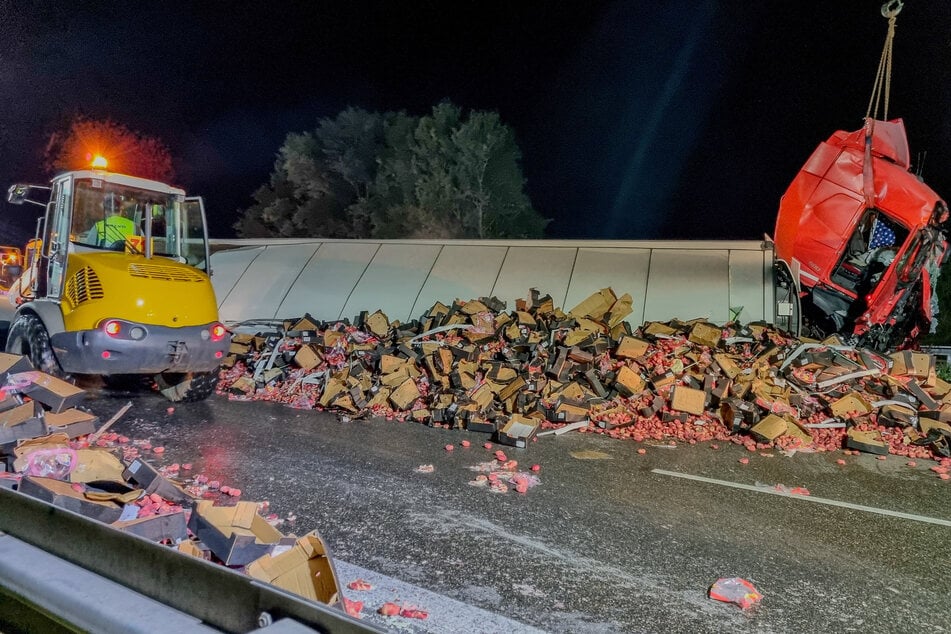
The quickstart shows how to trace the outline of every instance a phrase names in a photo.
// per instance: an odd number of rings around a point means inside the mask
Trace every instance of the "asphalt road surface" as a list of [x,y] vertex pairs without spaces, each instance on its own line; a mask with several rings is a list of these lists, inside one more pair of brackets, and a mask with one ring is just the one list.
[[[149,460],[157,465],[192,462],[193,470],[242,491],[241,500],[269,501],[270,511],[288,520],[279,529],[300,535],[315,528],[329,545],[343,587],[359,577],[371,582],[372,591],[343,590],[347,598],[364,601],[363,619],[397,632],[951,632],[951,576],[947,575],[951,537],[951,483],[936,478],[925,460],[910,468],[902,458],[831,454],[761,455],[730,444],[658,447],[578,432],[540,438],[526,449],[502,448],[524,470],[537,463],[537,484],[524,493],[500,493],[470,483],[480,474],[471,468],[495,460],[483,434],[430,428],[418,423],[377,420],[344,421],[334,414],[296,410],[272,403],[231,401],[217,394],[204,403],[174,405],[149,392],[110,392],[90,384],[86,405],[106,420],[130,399],[134,405],[112,430],[166,449]],[[752,582],[764,598],[751,610],[709,599],[708,589],[720,577],[740,577]],[[426,619],[381,616],[375,612],[386,600],[429,612]],[[777,485],[808,488],[809,495],[777,495]],[[434,465],[431,474],[416,471],[423,464]]]

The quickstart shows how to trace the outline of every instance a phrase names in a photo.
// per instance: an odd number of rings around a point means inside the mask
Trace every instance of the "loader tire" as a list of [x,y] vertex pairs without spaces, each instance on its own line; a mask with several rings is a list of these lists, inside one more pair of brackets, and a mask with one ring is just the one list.
[[164,373],[158,374],[154,377],[157,388],[170,402],[195,402],[204,400],[214,393],[219,377],[217,371],[202,373]]
[[66,379],[70,378],[63,370],[58,361],[52,348],[49,335],[44,324],[37,316],[30,313],[23,313],[16,318],[10,327],[5,348],[7,353],[26,356],[37,370],[61,379]]

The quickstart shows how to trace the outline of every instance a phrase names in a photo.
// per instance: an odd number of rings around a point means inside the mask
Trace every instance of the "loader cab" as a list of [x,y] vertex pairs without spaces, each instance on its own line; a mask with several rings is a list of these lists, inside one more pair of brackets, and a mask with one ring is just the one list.
[[[156,261],[169,260],[188,264],[208,274],[209,250],[204,210],[201,198],[186,198],[183,190],[149,180],[95,170],[64,173],[53,179],[44,217],[37,240],[40,247],[36,277],[33,284],[34,297],[60,298],[62,294],[68,254],[77,253],[98,253],[115,252]],[[27,197],[32,186],[16,185],[10,189],[10,202],[36,202]]]
[[[186,198],[183,190],[154,181],[98,170],[66,172],[54,178],[49,186],[13,185],[7,199],[14,204],[32,203],[45,209],[34,242],[39,252],[29,273],[20,277],[15,312],[5,343],[6,352],[28,356],[35,367],[49,374],[93,374],[106,378],[149,374],[171,400],[200,400],[212,394],[217,381],[217,370],[231,340],[218,318],[217,303],[210,278],[208,237],[201,198]],[[48,190],[45,202],[30,197],[33,190]]]

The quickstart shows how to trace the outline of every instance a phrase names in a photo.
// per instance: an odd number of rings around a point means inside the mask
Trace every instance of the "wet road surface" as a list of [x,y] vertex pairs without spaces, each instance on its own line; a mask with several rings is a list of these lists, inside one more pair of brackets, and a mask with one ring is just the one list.
[[[134,406],[111,430],[166,448],[163,455],[146,456],[154,465],[194,462],[193,471],[242,490],[241,500],[269,501],[270,511],[294,520],[279,527],[283,532],[302,534],[317,528],[337,562],[341,587],[360,576],[375,585],[371,592],[343,591],[348,598],[365,601],[364,619],[393,631],[418,632],[868,632],[951,631],[951,578],[947,573],[951,520],[951,483],[937,479],[927,460],[912,468],[895,455],[881,461],[870,455],[752,453],[731,444],[658,447],[578,432],[539,438],[526,449],[484,445],[487,435],[430,428],[418,423],[378,420],[343,421],[335,414],[296,410],[272,403],[230,401],[219,394],[202,403],[174,405],[149,392],[110,392],[91,384],[85,405],[106,420],[130,399]],[[471,468],[492,461],[498,448],[525,470],[537,463],[539,483],[524,493],[499,493],[469,484],[479,474]],[[765,598],[750,611],[707,598],[708,587],[720,577],[742,577],[752,582]],[[380,616],[374,611],[387,600],[429,611],[425,620]],[[807,488],[811,497],[770,495],[778,485]],[[416,472],[424,463],[434,465],[431,473]]]

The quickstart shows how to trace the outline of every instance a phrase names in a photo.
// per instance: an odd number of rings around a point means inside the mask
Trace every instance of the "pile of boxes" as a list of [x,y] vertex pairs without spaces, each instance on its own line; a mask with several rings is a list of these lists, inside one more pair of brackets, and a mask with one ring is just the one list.
[[36,370],[26,357],[0,352],[0,465],[4,456],[10,456],[13,448],[19,441],[46,435],[53,432],[63,432],[71,439],[95,431],[98,419],[94,416],[75,407],[85,398],[85,391],[58,378]]
[[210,500],[195,497],[142,458],[120,459],[110,449],[90,445],[91,435],[97,436],[99,418],[78,407],[86,396],[85,391],[59,378],[34,370],[27,358],[0,352],[0,486],[102,522],[115,529],[173,547],[184,553],[245,571],[250,576],[330,606],[338,601],[337,577],[329,553],[316,530],[301,537],[283,535],[258,513],[258,503],[248,502],[218,506]]
[[408,323],[390,321],[383,312],[363,313],[352,321],[319,322],[308,316],[265,326],[237,327],[218,390],[234,399],[272,400],[296,407],[332,410],[349,417],[368,416],[408,419],[436,427],[458,428],[491,434],[498,443],[525,447],[539,431],[581,422],[585,431],[638,440],[697,442],[720,439],[750,446],[829,450],[843,448],[924,458],[947,458],[951,426],[951,385],[937,377],[932,356],[909,350],[886,355],[847,346],[836,336],[820,342],[796,338],[763,323],[717,325],[704,320],[648,322],[635,329],[624,319],[631,313],[631,298],[603,288],[566,313],[534,290],[510,312],[495,298],[436,304],[419,319]]

